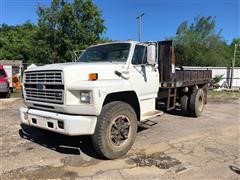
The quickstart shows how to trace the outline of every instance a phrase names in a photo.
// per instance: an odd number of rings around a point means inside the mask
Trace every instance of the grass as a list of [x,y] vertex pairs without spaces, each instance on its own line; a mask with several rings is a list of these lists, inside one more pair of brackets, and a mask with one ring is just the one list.
[[208,96],[214,98],[240,98],[240,91],[236,92],[226,91],[219,91],[209,90],[208,92]]

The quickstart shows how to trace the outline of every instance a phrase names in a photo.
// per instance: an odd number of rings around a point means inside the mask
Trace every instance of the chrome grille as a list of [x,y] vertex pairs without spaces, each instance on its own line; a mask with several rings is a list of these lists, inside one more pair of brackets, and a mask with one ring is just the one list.
[[62,73],[61,71],[33,71],[29,72],[25,73],[24,91],[25,89],[26,100],[41,102],[53,103],[58,104],[63,104],[64,100],[64,89]]
[[25,75],[25,82],[28,83],[36,83],[53,84],[61,84],[63,83],[62,78],[62,72],[60,71],[34,71],[30,72],[26,72]]

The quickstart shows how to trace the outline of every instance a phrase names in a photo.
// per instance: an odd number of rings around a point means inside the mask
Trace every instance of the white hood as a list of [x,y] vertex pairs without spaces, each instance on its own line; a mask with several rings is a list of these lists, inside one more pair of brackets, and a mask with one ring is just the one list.
[[88,80],[88,77],[89,73],[98,73],[98,78],[99,80],[110,79],[119,79],[119,75],[118,77],[115,73],[116,69],[117,71],[121,71],[125,70],[127,64],[123,63],[119,63],[103,62],[86,63],[80,62],[76,62],[78,63],[70,63],[52,64],[43,66],[39,66],[27,69],[25,72],[34,71],[43,71],[58,70],[63,71],[64,75],[64,81],[69,83],[77,80]]

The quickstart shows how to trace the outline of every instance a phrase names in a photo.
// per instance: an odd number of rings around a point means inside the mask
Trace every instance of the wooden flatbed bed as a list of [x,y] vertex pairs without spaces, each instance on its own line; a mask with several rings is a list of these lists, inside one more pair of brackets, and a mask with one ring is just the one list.
[[159,82],[159,86],[160,84],[157,100],[165,102],[166,106],[166,110],[170,110],[175,108],[176,101],[180,103],[182,97],[185,95],[190,97],[193,92],[199,88],[203,90],[205,102],[207,102],[207,86],[210,81],[212,77],[212,70],[185,70],[182,68],[176,68],[175,64],[176,60],[175,55],[174,46],[172,41],[158,41],[158,58],[159,78],[160,76]]
[[200,84],[204,84],[209,83],[209,82],[211,78],[212,74],[211,70],[177,70],[176,73],[176,87],[193,86],[191,85]]

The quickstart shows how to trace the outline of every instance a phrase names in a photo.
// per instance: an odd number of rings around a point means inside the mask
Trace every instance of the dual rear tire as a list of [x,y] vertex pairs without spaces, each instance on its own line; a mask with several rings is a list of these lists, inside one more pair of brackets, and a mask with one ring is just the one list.
[[182,96],[180,100],[181,107],[183,112],[185,115],[189,115],[193,117],[199,117],[203,111],[205,102],[206,102],[203,90],[202,89],[198,89],[194,91],[189,95],[191,96],[186,95]]

